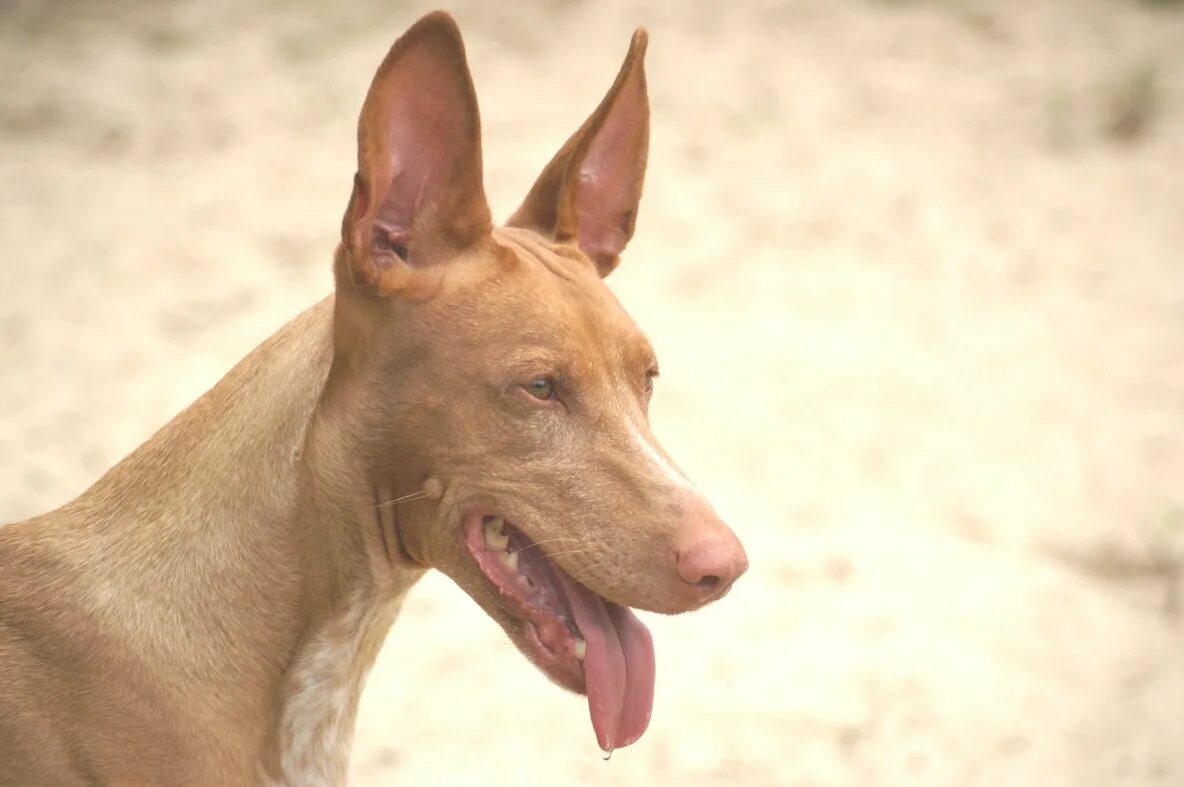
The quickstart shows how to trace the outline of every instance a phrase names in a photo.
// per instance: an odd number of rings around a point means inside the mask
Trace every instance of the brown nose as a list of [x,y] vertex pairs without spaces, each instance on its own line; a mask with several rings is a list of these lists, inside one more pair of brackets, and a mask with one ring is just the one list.
[[714,537],[694,544],[678,553],[677,572],[685,582],[695,587],[702,597],[714,597],[723,595],[748,568],[746,553],[737,538],[729,532],[727,535]]

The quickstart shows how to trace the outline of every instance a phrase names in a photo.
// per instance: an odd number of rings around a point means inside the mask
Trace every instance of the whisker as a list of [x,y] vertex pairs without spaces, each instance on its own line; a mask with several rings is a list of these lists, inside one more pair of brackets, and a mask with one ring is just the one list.
[[[610,565],[615,561],[603,561],[583,567],[580,575],[572,577],[573,581],[582,584],[595,574],[595,570],[603,566]],[[611,591],[615,588],[616,583],[609,583],[605,588]]]
[[544,557],[551,558],[589,553],[594,551],[593,549],[585,547],[581,548],[556,552],[549,552]]
[[424,490],[418,490],[418,491],[390,500],[376,504],[373,508],[378,508],[389,505],[393,505],[414,500],[417,500],[429,496],[428,492]]
[[539,541],[535,541],[522,548],[523,551],[530,548],[542,545],[561,541],[576,542],[578,543],[579,539],[573,537],[563,536],[558,536],[550,538],[544,539]]

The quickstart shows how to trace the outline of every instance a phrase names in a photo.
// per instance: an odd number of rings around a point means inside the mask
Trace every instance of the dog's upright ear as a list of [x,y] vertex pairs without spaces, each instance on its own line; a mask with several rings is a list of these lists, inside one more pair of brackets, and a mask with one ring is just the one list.
[[617,266],[621,252],[633,235],[646,166],[649,137],[649,104],[644,69],[647,35],[640,27],[634,34],[624,62],[615,81],[597,109],[557,153],[538,178],[524,202],[507,223],[511,226],[530,228],[561,242],[576,241],[585,254],[595,263],[602,277],[607,275]]
[[420,19],[394,43],[373,79],[361,112],[358,131],[358,169],[342,229],[345,254],[339,257],[339,281],[350,281],[361,290],[386,297],[400,291],[418,270],[441,262],[491,232],[491,219],[483,184],[479,110],[461,36],[454,20],[445,12],[434,12]]

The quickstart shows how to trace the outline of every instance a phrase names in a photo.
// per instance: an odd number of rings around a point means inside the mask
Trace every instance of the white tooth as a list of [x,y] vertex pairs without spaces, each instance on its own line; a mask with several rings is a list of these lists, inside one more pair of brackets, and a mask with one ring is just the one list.
[[495,518],[486,522],[484,526],[484,538],[487,545],[492,549],[498,551],[505,550],[508,544],[509,537],[503,531],[503,520],[500,518]]
[[577,639],[574,644],[573,648],[573,652],[578,661],[584,661],[586,654],[586,650],[587,646],[585,641],[582,639]]
[[518,563],[518,552],[501,552],[499,558],[503,564],[512,571],[517,571]]

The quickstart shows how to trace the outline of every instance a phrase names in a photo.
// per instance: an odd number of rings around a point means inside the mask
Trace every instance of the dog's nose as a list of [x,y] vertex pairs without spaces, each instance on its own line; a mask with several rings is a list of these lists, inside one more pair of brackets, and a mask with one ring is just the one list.
[[735,536],[730,536],[700,542],[679,553],[677,565],[679,575],[683,581],[694,587],[703,597],[715,597],[723,594],[749,568],[745,551]]
[[677,551],[677,573],[697,598],[710,599],[723,595],[748,568],[748,562],[745,550],[733,532],[719,519],[705,502],[696,501],[695,510],[692,516],[694,537],[688,539]]

